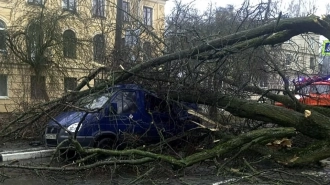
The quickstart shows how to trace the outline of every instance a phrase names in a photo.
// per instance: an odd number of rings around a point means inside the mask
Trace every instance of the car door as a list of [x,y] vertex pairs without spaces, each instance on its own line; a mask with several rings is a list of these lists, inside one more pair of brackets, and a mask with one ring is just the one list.
[[172,135],[174,126],[172,119],[170,115],[170,109],[169,105],[166,101],[155,96],[151,94],[146,94],[145,97],[145,108],[146,114],[148,117],[145,122],[148,122],[149,130],[148,135],[149,137],[153,137],[154,139],[158,139],[161,137],[167,137],[170,135]]
[[[110,132],[115,133],[122,142],[129,141],[133,140],[138,138],[139,133],[135,130],[135,126],[141,123],[141,114],[139,110],[139,95],[138,91],[132,90],[120,90],[113,96],[111,101],[109,102],[108,115],[104,117],[102,122],[107,122],[106,130]],[[111,111],[112,108],[116,111]]]

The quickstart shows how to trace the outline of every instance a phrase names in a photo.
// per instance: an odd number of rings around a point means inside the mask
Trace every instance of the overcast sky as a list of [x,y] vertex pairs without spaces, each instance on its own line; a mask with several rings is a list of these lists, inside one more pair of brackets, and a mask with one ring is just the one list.
[[[217,6],[226,6],[228,4],[228,0],[227,1],[221,0],[187,0],[183,0],[181,1],[185,4],[188,3],[193,2],[193,5],[202,11],[206,10],[207,8],[211,3]],[[168,13],[173,8],[175,3],[173,2],[176,0],[168,0],[166,3],[165,11]],[[235,5],[239,5],[244,1],[242,0],[233,0],[235,1]]]
[[[236,8],[240,7],[240,6],[244,0],[201,0],[182,0],[182,1],[185,5],[186,3],[193,2],[194,7],[198,7],[198,9],[202,11],[206,10],[210,3],[214,4],[216,6],[223,6],[225,7],[229,2],[229,4],[233,4]],[[317,11],[318,9],[317,15],[320,15],[325,13],[325,7],[326,3],[330,3],[328,1],[320,0],[310,0],[313,1],[317,4]],[[168,0],[166,3],[165,11],[167,15],[171,10],[174,6],[174,0]],[[251,2],[259,3],[261,0],[251,0]],[[286,0],[282,0],[285,2],[291,2],[287,0]],[[266,0],[264,0],[262,1],[266,2]]]

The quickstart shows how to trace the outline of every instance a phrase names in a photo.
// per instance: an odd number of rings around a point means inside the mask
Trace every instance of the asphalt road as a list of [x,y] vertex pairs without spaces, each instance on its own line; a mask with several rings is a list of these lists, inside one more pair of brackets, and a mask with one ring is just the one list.
[[[100,167],[96,169],[77,172],[49,171],[14,169],[7,168],[3,169],[0,166],[0,184],[9,185],[56,185],[67,184],[84,185],[121,184],[161,184],[175,185],[188,184],[192,185],[207,184],[213,185],[232,184],[254,184],[253,178],[249,177],[239,177],[230,175],[226,172],[222,172],[217,175],[218,172],[212,160],[187,168],[184,170],[173,171],[173,169],[165,164],[160,162],[143,166],[108,166]],[[267,168],[262,175],[268,178],[270,183],[286,184],[286,181],[296,182],[296,184],[330,184],[330,167],[320,168],[292,169],[275,167],[277,168]],[[25,151],[37,148],[44,150],[46,147],[31,145],[30,141],[19,141],[15,142],[1,144],[0,148],[0,152],[16,151],[21,150]],[[26,166],[47,166],[51,158],[47,157],[45,158],[29,159],[0,162],[0,165],[7,164]],[[148,175],[142,176],[153,167],[155,168]],[[58,166],[68,165],[70,164],[54,163]]]

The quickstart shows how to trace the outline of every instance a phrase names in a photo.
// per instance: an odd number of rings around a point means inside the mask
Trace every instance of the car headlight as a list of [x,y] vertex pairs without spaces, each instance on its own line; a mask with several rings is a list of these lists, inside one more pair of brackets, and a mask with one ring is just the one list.
[[[75,132],[77,127],[79,123],[77,122],[78,123],[74,123],[67,127],[67,130],[71,132]],[[82,126],[82,123],[78,129],[78,132]]]

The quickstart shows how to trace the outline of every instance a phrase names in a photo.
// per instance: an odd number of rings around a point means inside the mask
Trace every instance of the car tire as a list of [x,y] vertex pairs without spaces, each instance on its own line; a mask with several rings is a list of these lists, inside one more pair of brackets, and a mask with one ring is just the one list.
[[71,161],[77,158],[77,156],[78,156],[76,151],[68,149],[60,149],[59,152],[59,156],[61,160],[66,161]]
[[98,143],[97,148],[108,149],[114,149],[115,147],[115,140],[111,138],[105,138],[101,139]]

